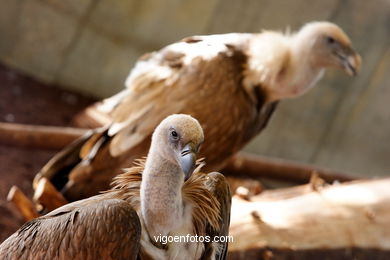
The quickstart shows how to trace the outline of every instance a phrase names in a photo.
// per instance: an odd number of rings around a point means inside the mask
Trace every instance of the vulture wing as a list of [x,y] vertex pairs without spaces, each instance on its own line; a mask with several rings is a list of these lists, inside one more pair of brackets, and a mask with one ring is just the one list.
[[[221,238],[223,235],[225,239],[229,232],[230,218],[231,200],[231,195],[229,187],[225,177],[221,174],[217,172],[213,172],[208,174],[208,179],[205,184],[210,191],[217,199],[220,203],[220,219],[219,223],[220,229],[219,231],[215,231],[211,226],[207,226],[207,235],[212,239],[217,236]],[[221,260],[227,258],[228,245],[228,241],[223,241],[218,243],[217,242],[218,247],[216,257],[212,258],[212,254],[214,250],[212,247],[216,245],[207,244],[202,259],[215,259]]]
[[[178,113],[184,113],[196,117],[202,125],[208,140],[223,142],[224,146],[219,143],[205,145],[206,149],[200,155],[208,159],[208,166],[213,169],[220,169],[225,159],[241,148],[243,142],[247,140],[255,129],[247,126],[256,120],[257,112],[241,85],[243,65],[246,57],[241,48],[251,35],[231,34],[232,35],[204,36],[192,37],[170,45],[157,52],[144,56],[139,60],[126,81],[127,88],[120,93],[102,103],[99,107],[105,117],[112,119],[111,124],[103,136],[97,133],[79,149],[86,154],[91,150],[91,154],[82,158],[73,166],[66,168],[69,180],[65,187],[62,191],[67,199],[72,200],[83,198],[94,195],[99,191],[106,189],[112,177],[120,173],[120,169],[127,166],[135,159],[146,155],[150,145],[150,137],[155,127],[168,115]],[[227,142],[218,137],[223,130],[228,131],[225,135]],[[219,128],[211,127],[219,121]],[[45,167],[46,172],[53,171],[49,167]],[[47,175],[42,171],[41,176]],[[100,146],[97,150],[92,149]]]
[[[108,111],[108,115],[113,119],[113,124],[109,131],[109,135],[115,135],[110,146],[110,151],[113,156],[121,155],[146,139],[163,119],[170,114],[181,113],[190,114],[203,122],[201,114],[209,113],[210,106],[207,99],[224,98],[223,91],[228,91],[225,86],[230,79],[226,79],[226,74],[231,69],[230,64],[235,61],[229,43],[237,45],[246,40],[244,36],[239,37],[235,34],[230,35],[197,36],[169,45],[157,52],[145,55],[139,60],[126,81],[127,89],[112,98],[108,99],[101,109]],[[235,87],[230,91],[235,91]]]
[[137,214],[128,203],[118,199],[102,199],[101,195],[84,200],[68,204],[42,217],[38,218],[26,223],[16,232],[0,245],[0,259],[6,259],[106,259],[136,259],[140,247],[141,225]]

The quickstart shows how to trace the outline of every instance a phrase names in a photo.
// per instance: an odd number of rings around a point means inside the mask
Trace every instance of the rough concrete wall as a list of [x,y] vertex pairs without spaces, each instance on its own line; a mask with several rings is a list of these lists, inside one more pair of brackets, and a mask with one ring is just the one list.
[[162,46],[186,36],[202,32],[209,22],[216,2],[203,0],[180,1],[172,0],[163,1],[157,0],[134,0],[126,1],[92,0],[1,0],[0,17],[0,61],[33,75],[46,82],[55,83],[73,88],[102,97],[111,95],[123,88],[123,82],[137,58],[144,53],[158,49]]
[[247,147],[249,151],[307,162],[353,172],[383,175],[390,173],[390,146],[386,141],[390,136],[390,110],[388,104],[390,89],[388,82],[390,67],[390,2],[385,0],[293,0],[185,0],[138,0],[120,1],[98,0],[0,0],[0,60],[5,63],[35,76],[44,81],[59,84],[104,97],[112,94],[123,88],[123,82],[136,59],[145,52],[151,51],[189,35],[231,32],[256,32],[263,28],[284,30],[289,24],[293,30],[310,20],[328,20],[336,22],[351,36],[355,47],[363,56],[363,71],[357,78],[351,79],[338,72],[331,72],[308,94],[298,99],[283,102],[266,131]]

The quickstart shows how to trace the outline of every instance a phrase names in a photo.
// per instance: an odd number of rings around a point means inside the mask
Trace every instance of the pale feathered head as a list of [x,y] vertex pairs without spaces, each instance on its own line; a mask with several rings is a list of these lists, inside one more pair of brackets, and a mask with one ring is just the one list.
[[201,145],[204,140],[204,136],[202,128],[197,120],[188,115],[182,114],[175,114],[167,117],[158,125],[153,134],[152,139],[151,150],[153,149],[159,153],[161,157],[167,160],[180,165],[185,175],[185,179],[188,179],[195,167],[197,154]]
[[328,22],[312,22],[305,25],[295,36],[296,42],[302,43],[303,41],[305,47],[310,53],[310,61],[313,66],[322,67],[334,67],[342,69],[348,74],[352,76],[356,75],[360,69],[361,63],[361,57],[352,47],[350,40],[343,30],[335,24]]

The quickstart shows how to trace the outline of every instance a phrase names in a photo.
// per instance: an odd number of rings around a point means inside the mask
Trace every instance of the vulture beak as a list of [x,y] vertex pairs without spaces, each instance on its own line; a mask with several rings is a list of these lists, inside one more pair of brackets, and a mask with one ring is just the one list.
[[336,52],[336,56],[337,56],[342,67],[346,73],[350,76],[356,76],[358,73],[360,69],[361,63],[361,56],[351,48],[346,48],[340,52]]
[[181,151],[179,158],[180,165],[184,173],[185,181],[188,180],[195,168],[196,162],[196,156],[197,150],[196,146],[192,143],[187,143]]

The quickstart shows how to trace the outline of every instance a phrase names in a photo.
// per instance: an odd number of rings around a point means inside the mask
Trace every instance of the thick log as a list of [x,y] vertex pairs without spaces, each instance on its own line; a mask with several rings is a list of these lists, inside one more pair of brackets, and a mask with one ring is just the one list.
[[84,129],[65,127],[42,126],[8,123],[0,122],[0,142],[1,144],[17,146],[37,148],[50,149],[61,149],[75,140],[85,133],[88,130]]
[[36,210],[34,205],[32,201],[30,201],[24,193],[16,186],[12,186],[8,194],[7,199],[8,201],[12,203],[24,218],[27,222],[28,221],[35,218],[39,216],[38,212]]
[[47,211],[51,211],[68,203],[68,202],[63,196],[53,185],[48,179],[43,177],[39,181],[35,190],[33,198],[34,201],[44,206],[44,207]]
[[290,188],[267,191],[252,197],[250,202],[234,195],[233,199],[230,232],[234,240],[229,245],[230,259],[283,259],[287,256],[291,259],[321,259],[325,256],[333,256],[337,259],[374,259],[378,256],[383,256],[390,253],[390,178],[377,180],[359,181],[327,186],[313,190],[312,185],[306,185]]
[[309,165],[276,158],[273,158],[250,154],[244,153],[239,153],[232,158],[221,172],[227,175],[258,178],[261,177],[286,181],[303,184],[309,182],[313,174],[317,174],[320,178],[329,183],[336,181],[342,182],[356,180],[360,178],[344,173],[338,172]]

